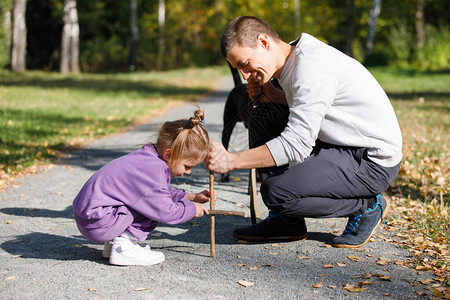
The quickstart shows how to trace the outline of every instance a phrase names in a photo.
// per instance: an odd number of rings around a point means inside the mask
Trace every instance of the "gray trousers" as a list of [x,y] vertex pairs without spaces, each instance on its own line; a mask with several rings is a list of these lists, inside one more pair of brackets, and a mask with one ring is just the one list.
[[[327,144],[317,140],[311,155],[303,162],[293,166],[283,166],[268,168],[262,168],[257,170],[261,183],[261,195],[266,206],[274,213],[293,220],[300,217],[346,217],[359,215],[374,204],[376,195],[386,191],[397,175],[399,170],[399,165],[387,168],[370,161],[367,157],[365,148],[345,147]],[[256,147],[264,144],[281,133],[286,125],[289,113],[288,107],[275,104],[263,104],[256,107],[252,110],[249,123],[249,135],[250,147]]]

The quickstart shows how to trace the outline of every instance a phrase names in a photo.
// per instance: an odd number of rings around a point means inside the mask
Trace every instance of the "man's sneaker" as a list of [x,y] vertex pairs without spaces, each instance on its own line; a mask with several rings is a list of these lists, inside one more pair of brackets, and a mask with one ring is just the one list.
[[111,252],[113,241],[106,241],[108,242],[104,242],[104,247],[102,253],[102,257],[105,258],[109,259]]
[[160,263],[165,260],[165,256],[162,252],[152,251],[148,245],[140,244],[138,240],[130,233],[126,230],[121,236],[114,238],[110,256],[109,260],[110,264],[117,265],[152,265]]
[[370,237],[374,232],[376,228],[384,218],[389,208],[389,202],[385,198],[380,195],[377,195],[376,200],[377,201],[372,208],[368,208],[363,214],[358,216],[349,218],[346,228],[341,236],[333,238],[332,246],[342,248],[357,248],[362,246],[367,243]]
[[270,212],[267,218],[259,223],[251,226],[234,229],[233,236],[239,239],[250,241],[282,240],[289,241],[301,240],[306,239],[307,230],[304,218],[300,218],[296,223],[288,223],[283,217],[277,216]]

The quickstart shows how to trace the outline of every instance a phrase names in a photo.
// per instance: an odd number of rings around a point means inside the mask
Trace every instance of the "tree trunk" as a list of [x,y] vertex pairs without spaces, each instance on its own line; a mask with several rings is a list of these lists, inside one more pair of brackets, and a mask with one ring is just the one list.
[[136,71],[137,69],[137,54],[139,38],[139,29],[137,19],[137,0],[130,0],[130,27],[132,36],[131,37],[131,41],[129,57],[129,71]]
[[344,47],[344,53],[350,56],[353,56],[352,46],[353,42],[355,23],[355,5],[354,0],[346,0],[346,35]]
[[371,54],[375,37],[376,28],[377,22],[381,9],[382,0],[374,0],[373,5],[370,11],[370,15],[369,24],[368,35],[365,50],[365,55],[366,57]]
[[293,1],[294,7],[295,27],[295,35],[298,36],[300,35],[301,31],[301,15],[300,4],[300,0],[295,0]]
[[26,52],[26,41],[27,33],[25,20],[26,8],[26,0],[14,0],[13,17],[13,30],[12,34],[11,55],[11,70],[17,72],[25,72]]
[[158,18],[159,26],[158,48],[157,69],[162,71],[163,67],[165,46],[164,40],[165,30],[165,0],[159,0]]
[[415,16],[415,23],[416,33],[417,45],[418,49],[421,49],[425,44],[426,36],[425,32],[424,17],[424,6],[425,0],[418,0],[417,3],[417,8]]
[[70,72],[75,73],[80,73],[79,62],[79,28],[77,12],[76,5],[76,0],[65,0],[64,5],[64,17],[63,15],[64,25],[62,35],[61,46],[60,73],[66,74]]

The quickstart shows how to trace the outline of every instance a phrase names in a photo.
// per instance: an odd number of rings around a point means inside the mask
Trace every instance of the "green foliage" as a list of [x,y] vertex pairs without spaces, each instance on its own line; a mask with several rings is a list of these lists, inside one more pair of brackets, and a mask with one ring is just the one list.
[[423,48],[417,50],[417,58],[413,64],[417,69],[422,70],[446,70],[450,69],[450,30],[446,29],[441,31],[437,31],[434,27],[427,26],[427,35],[428,39],[425,44]]
[[[300,0],[301,12],[300,29],[296,28],[294,4],[292,0],[275,1],[271,0],[193,0],[187,1],[165,0],[164,49],[159,48],[158,0],[138,0],[138,23],[139,27],[138,70],[154,70],[160,63],[165,70],[191,66],[201,66],[225,64],[219,50],[221,35],[227,23],[238,15],[253,15],[264,19],[276,29],[282,39],[289,42],[295,39],[303,32],[309,33],[337,48],[342,50],[347,43],[348,25],[353,24],[352,42],[353,56],[360,61],[366,61],[368,65],[393,64],[401,66],[413,66],[423,69],[448,69],[448,41],[450,17],[447,0],[425,0],[426,45],[422,49],[418,49],[415,35],[415,17],[417,0],[405,0],[401,1],[387,0],[383,1],[381,12],[378,20],[373,54],[366,58],[364,52],[368,28],[369,12],[373,1],[357,0],[338,1],[332,0],[315,1],[309,0]],[[129,23],[130,1],[102,0],[92,1],[77,1],[77,5],[80,29],[80,63],[83,71],[93,72],[106,71],[122,71],[127,70],[129,50],[131,43],[131,36]],[[63,0],[34,0],[27,2],[27,24],[28,30],[27,69],[58,70],[63,9]],[[10,37],[3,26],[0,26],[0,68],[8,63]],[[0,0],[0,20],[4,25],[5,12],[11,11],[13,0]],[[352,1],[355,9],[350,9]]]

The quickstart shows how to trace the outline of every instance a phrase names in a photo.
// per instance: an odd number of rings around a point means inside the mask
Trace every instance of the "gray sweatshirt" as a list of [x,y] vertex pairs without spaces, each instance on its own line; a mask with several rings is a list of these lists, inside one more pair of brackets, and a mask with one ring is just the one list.
[[317,138],[324,142],[336,145],[368,148],[369,159],[385,167],[393,167],[402,160],[402,137],[399,125],[393,108],[385,92],[368,70],[357,61],[332,47],[307,34],[303,33],[287,62],[280,77],[279,82],[285,93],[290,110],[289,120],[285,129],[280,136],[268,142],[267,145],[277,165],[281,165],[291,162],[301,162],[309,156]]

